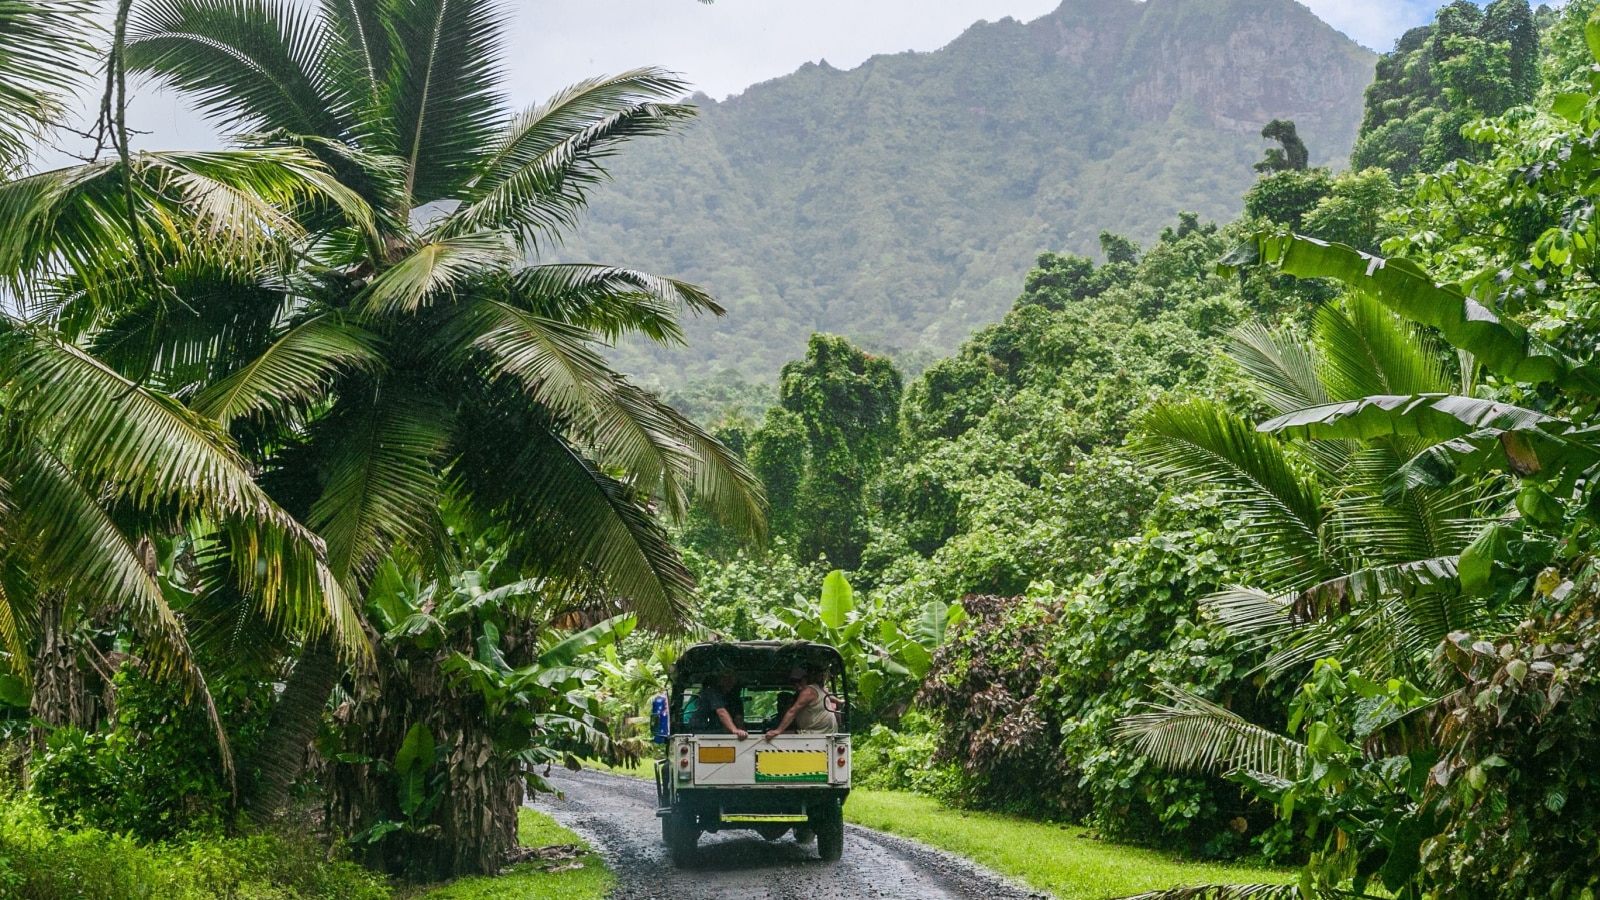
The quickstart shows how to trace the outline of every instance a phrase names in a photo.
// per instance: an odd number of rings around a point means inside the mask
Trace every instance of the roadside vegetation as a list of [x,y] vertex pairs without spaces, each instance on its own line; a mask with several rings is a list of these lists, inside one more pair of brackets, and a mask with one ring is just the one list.
[[582,847],[586,853],[571,860],[520,863],[500,875],[463,878],[446,886],[411,895],[397,894],[398,900],[606,900],[616,882],[602,860],[574,833],[560,826],[544,814],[524,807],[519,812],[518,840],[523,847]]
[[861,789],[853,792],[845,808],[847,821],[905,837],[969,859],[1060,900],[1100,900],[1180,886],[1239,881],[1291,881],[1292,872],[1236,865],[1199,863],[1175,859],[1171,853],[1131,847],[1098,839],[1080,826],[1054,823],[1000,813],[951,810],[932,799],[912,794]]

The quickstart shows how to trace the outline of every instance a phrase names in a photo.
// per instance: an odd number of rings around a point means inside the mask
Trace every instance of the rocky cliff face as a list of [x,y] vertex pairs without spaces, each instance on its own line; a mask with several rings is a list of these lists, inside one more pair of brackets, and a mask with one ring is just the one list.
[[1257,135],[1263,123],[1277,117],[1293,119],[1331,159],[1341,159],[1348,153],[1361,119],[1349,99],[1360,96],[1373,76],[1375,56],[1351,42],[1327,39],[1330,29],[1300,4],[1258,0],[1254,2],[1208,3],[1195,0],[1128,0],[1126,5],[1141,8],[1141,17],[1125,58],[1129,111],[1146,119],[1163,120],[1179,102],[1190,101],[1199,106],[1219,129],[1239,135]]
[[1182,209],[1222,221],[1236,216],[1263,148],[1258,131],[1273,118],[1295,119],[1318,164],[1341,164],[1354,140],[1375,57],[1290,0],[1067,0],[1057,11],[1032,22],[978,23],[941,51],[876,57],[851,71],[813,64],[720,103],[701,97],[702,117],[681,137],[635,145],[613,165],[616,183],[597,192],[590,223],[564,256],[618,261],[693,279],[712,289],[731,310],[727,318],[689,323],[687,350],[666,351],[629,345],[617,350],[623,367],[670,383],[735,367],[748,377],[770,377],[816,329],[838,333],[913,357],[949,353],[974,329],[1003,315],[1034,256],[1045,249],[1094,254],[1103,228],[1148,241]]

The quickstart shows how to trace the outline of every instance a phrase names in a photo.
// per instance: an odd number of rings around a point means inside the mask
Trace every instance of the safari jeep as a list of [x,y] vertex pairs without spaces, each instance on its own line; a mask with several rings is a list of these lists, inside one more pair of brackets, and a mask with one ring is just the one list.
[[[829,645],[804,642],[701,643],[686,649],[674,667],[670,692],[670,723],[665,758],[657,762],[658,817],[662,820],[663,837],[675,865],[685,865],[694,858],[700,834],[728,830],[753,830],[768,840],[776,840],[792,829],[802,843],[814,835],[819,856],[829,862],[840,859],[843,843],[842,806],[850,790],[851,751],[848,730],[848,681],[839,652]],[[769,740],[763,734],[778,725],[783,714],[780,705],[794,693],[787,676],[797,667],[822,675],[840,726],[834,734],[783,734]],[[748,738],[741,740],[726,731],[711,710],[701,708],[700,693],[724,672],[735,676]]]

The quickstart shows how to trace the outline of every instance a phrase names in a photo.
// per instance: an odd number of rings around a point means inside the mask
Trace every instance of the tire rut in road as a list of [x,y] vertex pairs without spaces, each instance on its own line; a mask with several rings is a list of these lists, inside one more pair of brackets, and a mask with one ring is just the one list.
[[585,770],[579,773],[553,772],[549,779],[565,797],[540,796],[534,805],[589,840],[606,858],[620,880],[615,900],[962,900],[1048,900],[963,860],[909,841],[856,826],[847,826],[843,859],[834,865],[820,862],[813,847],[796,844],[791,836],[770,843],[751,832],[737,831],[702,836],[698,862],[691,869],[676,869],[668,858],[655,812],[655,791],[651,781]]

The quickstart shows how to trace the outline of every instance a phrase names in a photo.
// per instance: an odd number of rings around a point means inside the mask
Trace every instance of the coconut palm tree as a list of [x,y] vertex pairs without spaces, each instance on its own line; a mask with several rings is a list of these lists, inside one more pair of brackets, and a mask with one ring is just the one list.
[[[1584,504],[1585,478],[1600,462],[1600,446],[1589,423],[1477,396],[1469,378],[1461,384],[1369,383],[1343,396],[1299,397],[1257,428],[1257,436],[1284,435],[1325,448],[1388,444],[1396,450],[1382,480],[1388,499],[1456,492],[1478,496],[1485,508],[1503,507],[1516,486],[1514,509],[1505,516],[1527,531],[1566,530],[1561,503]],[[1260,233],[1229,256],[1231,265],[1269,264],[1300,278],[1337,278],[1369,304],[1435,330],[1465,359],[1531,394],[1540,384],[1581,412],[1600,394],[1600,379],[1590,364],[1572,359],[1454,285],[1439,284],[1408,260],[1386,260],[1345,246],[1289,234]],[[1163,768],[1231,773],[1263,794],[1305,775],[1310,747],[1243,720],[1234,713],[1182,689],[1165,688],[1166,699],[1120,722],[1119,735]],[[1464,634],[1501,634],[1527,614],[1526,604],[1498,610],[1487,597],[1496,567],[1516,568],[1506,556],[1505,533],[1512,523],[1492,521],[1476,526],[1477,537],[1442,570],[1436,570]],[[1453,695],[1420,706],[1383,730],[1403,730],[1398,744],[1408,751],[1449,743]],[[1408,657],[1440,643],[1437,629],[1394,627],[1405,616],[1379,617],[1365,630],[1407,648]],[[1284,888],[1240,884],[1151,893],[1148,900],[1274,896]],[[1380,829],[1372,842],[1338,841],[1348,860],[1365,853],[1381,861],[1406,835]],[[1410,579],[1396,576],[1385,583],[1371,578],[1367,597],[1377,599],[1380,610],[1394,607]],[[1358,812],[1390,817],[1405,793],[1389,783],[1391,803]],[[1423,833],[1410,836],[1399,857],[1414,862]],[[1569,582],[1549,590],[1553,600],[1575,587]],[[1435,697],[1460,685],[1434,683]],[[1355,580],[1385,571],[1381,569],[1353,572]],[[1383,773],[1383,763],[1374,762],[1366,768]],[[1374,780],[1371,771],[1350,778]]]
[[[231,560],[231,589],[254,596],[283,624],[324,635],[349,658],[366,647],[359,621],[323,562],[323,543],[266,496],[232,441],[212,423],[64,340],[34,313],[41,286],[68,272],[127,279],[124,264],[143,235],[180,247],[200,237],[239,249],[273,243],[284,230],[279,205],[297,205],[324,187],[348,201],[354,221],[367,221],[360,199],[348,195],[301,150],[246,154],[142,154],[135,163],[100,162],[23,176],[28,151],[51,128],[73,75],[84,69],[91,48],[75,36],[92,30],[86,2],[54,2],[0,3],[0,278],[6,306],[0,321],[0,650],[11,683],[30,688],[34,718],[49,725],[92,724],[72,633],[75,622],[89,616],[115,616],[139,630],[154,671],[182,677],[218,721],[186,636],[152,565],[152,539],[193,528],[218,537],[216,553]],[[232,759],[218,725],[225,767]]]
[[[1302,670],[1310,660],[1335,654],[1388,674],[1427,680],[1427,655],[1449,631],[1481,624],[1496,613],[1456,588],[1456,558],[1484,527],[1485,494],[1479,486],[1444,484],[1400,492],[1394,489],[1396,472],[1439,440],[1419,434],[1375,435],[1366,440],[1284,442],[1210,400],[1158,406],[1145,419],[1137,447],[1159,470],[1183,484],[1222,490],[1245,523],[1245,567],[1255,580],[1207,599],[1204,606],[1235,633],[1271,650],[1263,667],[1273,674]],[[1319,311],[1309,343],[1287,332],[1248,325],[1235,332],[1229,350],[1263,408],[1274,418],[1373,394],[1445,393],[1461,385],[1435,340],[1364,295],[1353,294]]]
[[[365,233],[334,208],[307,206],[301,219],[310,238],[275,266],[253,268],[248,289],[217,290],[239,270],[180,273],[163,294],[65,299],[61,313],[123,370],[143,372],[248,443],[271,491],[327,541],[329,564],[349,593],[360,592],[375,563],[398,544],[428,559],[443,545],[440,502],[449,495],[506,533],[513,565],[638,612],[643,623],[665,628],[680,620],[693,585],[654,514],[682,515],[695,494],[733,528],[757,539],[764,530],[759,485],[730,452],[684,417],[610,370],[594,344],[630,333],[680,341],[679,312],[721,312],[705,293],[687,284],[618,267],[537,262],[577,217],[607,158],[627,139],[663,132],[688,115],[682,82],[656,69],[585,81],[528,111],[509,110],[498,93],[502,7],[483,0],[328,0],[313,10],[281,0],[152,0],[136,9],[127,45],[130,65],[188,93],[242,143],[255,148],[299,148],[316,156],[375,211],[375,229]],[[258,811],[279,804],[340,670],[325,644],[312,641],[301,655],[274,717]],[[202,287],[203,303],[186,300],[191,284]]]

